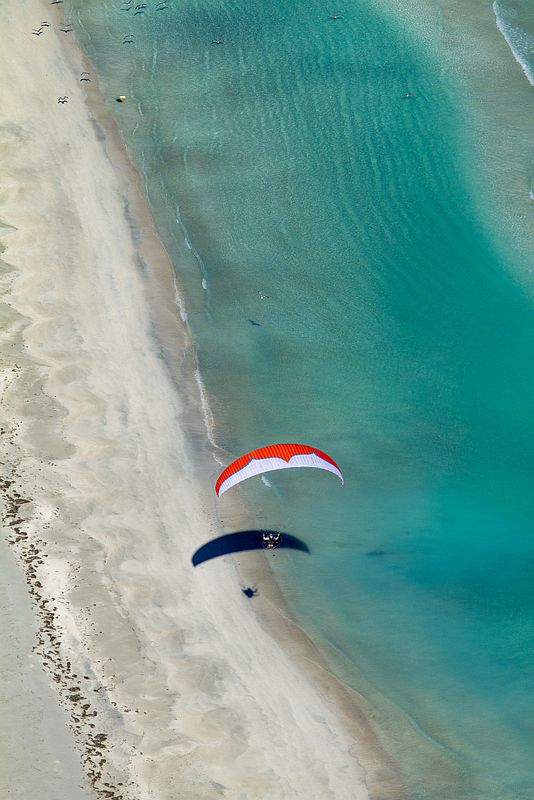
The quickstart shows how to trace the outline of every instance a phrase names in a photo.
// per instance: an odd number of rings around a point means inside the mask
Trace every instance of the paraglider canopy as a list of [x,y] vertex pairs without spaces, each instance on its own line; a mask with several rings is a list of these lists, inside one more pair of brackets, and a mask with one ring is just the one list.
[[274,470],[299,467],[309,467],[322,469],[336,474],[344,484],[343,477],[337,463],[329,456],[316,448],[306,445],[285,443],[271,445],[251,451],[243,455],[230,464],[220,475],[216,483],[215,489],[218,496],[222,495],[228,489],[247,478]]

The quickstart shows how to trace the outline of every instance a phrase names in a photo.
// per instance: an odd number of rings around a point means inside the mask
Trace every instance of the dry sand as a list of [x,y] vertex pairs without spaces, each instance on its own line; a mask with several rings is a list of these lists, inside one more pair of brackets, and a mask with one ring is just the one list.
[[[38,627],[33,657],[46,671],[60,706],[50,712],[50,737],[69,720],[70,731],[62,732],[63,780],[78,786],[76,747],[88,782],[78,794],[112,798],[271,800],[357,800],[372,797],[400,797],[395,775],[384,765],[375,736],[351,697],[326,671],[305,635],[284,615],[263,554],[250,554],[240,575],[231,556],[193,570],[190,557],[198,546],[221,532],[208,480],[215,467],[204,427],[191,343],[177,313],[172,269],[152,227],[140,186],[99,96],[96,75],[90,84],[79,83],[81,70],[91,70],[70,36],[58,32],[62,9],[37,0],[2,0],[3,78],[0,94],[0,220],[3,246],[1,355],[2,381],[0,436],[4,521],[14,553],[24,571]],[[48,764],[52,750],[21,733],[29,770],[34,757]],[[262,595],[250,602],[239,591],[242,580],[262,580]],[[35,776],[36,792],[11,786],[7,798],[39,797],[39,775]],[[28,626],[28,608],[12,614],[11,629]],[[52,23],[39,38],[30,33],[44,19]],[[44,691],[35,701],[35,716],[47,702]],[[58,777],[56,797],[67,797],[64,786]],[[232,516],[237,528],[241,511],[237,507]],[[28,636],[17,645],[23,657]]]

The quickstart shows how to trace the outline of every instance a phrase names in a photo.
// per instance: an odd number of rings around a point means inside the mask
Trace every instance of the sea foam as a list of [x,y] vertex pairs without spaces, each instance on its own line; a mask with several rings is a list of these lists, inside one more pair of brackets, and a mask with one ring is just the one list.
[[497,26],[510,48],[516,60],[519,64],[530,83],[534,86],[534,68],[529,61],[529,57],[534,60],[534,41],[524,30],[507,22],[505,18],[506,13],[499,2],[495,0],[493,4],[493,10],[495,14]]

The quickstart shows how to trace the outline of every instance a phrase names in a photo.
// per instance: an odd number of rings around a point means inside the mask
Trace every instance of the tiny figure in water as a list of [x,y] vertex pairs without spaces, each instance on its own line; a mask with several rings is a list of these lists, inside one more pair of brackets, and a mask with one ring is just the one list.
[[412,98],[414,97],[413,93],[409,92],[407,92],[403,95],[403,99],[407,99]]
[[251,598],[258,595],[258,590],[256,586],[251,586],[253,587],[247,587],[243,589],[242,588],[242,592],[247,598]]
[[254,326],[261,326],[261,324],[251,319],[249,319],[249,322]]

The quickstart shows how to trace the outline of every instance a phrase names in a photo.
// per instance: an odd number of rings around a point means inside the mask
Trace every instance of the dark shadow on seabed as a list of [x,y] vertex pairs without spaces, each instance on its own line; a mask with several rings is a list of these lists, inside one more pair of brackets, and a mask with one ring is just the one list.
[[[262,537],[266,530],[247,530],[226,534],[216,538],[201,546],[192,556],[192,562],[195,567],[204,562],[223,555],[250,550],[263,549]],[[281,541],[277,549],[283,548],[296,550],[310,554],[308,546],[301,540],[296,537],[286,533],[282,533]]]

